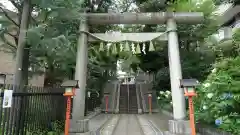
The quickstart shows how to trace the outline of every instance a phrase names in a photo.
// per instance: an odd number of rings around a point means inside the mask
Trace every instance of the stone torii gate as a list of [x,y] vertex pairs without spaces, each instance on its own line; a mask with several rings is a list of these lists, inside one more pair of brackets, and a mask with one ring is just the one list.
[[[175,120],[182,120],[186,117],[185,100],[183,91],[180,87],[180,79],[182,79],[182,74],[180,60],[178,39],[177,32],[177,23],[194,24],[201,23],[204,19],[203,13],[194,12],[192,13],[184,12],[180,13],[166,12],[161,12],[157,13],[85,13],[81,14],[82,17],[79,29],[80,33],[78,41],[78,47],[77,52],[76,65],[75,80],[79,80],[79,87],[80,89],[76,91],[76,95],[73,101],[73,111],[72,115],[73,121],[81,120],[84,118],[85,100],[85,93],[86,81],[87,67],[88,57],[87,52],[88,48],[87,43],[89,40],[90,42],[103,40],[107,41],[111,39],[112,42],[118,42],[128,40],[136,40],[141,37],[146,39],[146,41],[151,39],[156,38],[163,41],[168,41],[168,46],[169,66],[170,70],[171,86],[173,106],[173,115]],[[92,34],[88,32],[88,24],[96,24],[100,25],[113,24],[163,24],[166,23],[167,27],[166,34],[162,36],[163,33],[123,33],[117,36],[114,36],[103,33],[92,33]]]

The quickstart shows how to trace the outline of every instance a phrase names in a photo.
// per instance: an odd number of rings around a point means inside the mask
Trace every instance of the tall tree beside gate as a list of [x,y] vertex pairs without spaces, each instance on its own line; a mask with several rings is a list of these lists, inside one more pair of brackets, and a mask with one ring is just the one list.
[[[28,68],[29,62],[28,64],[29,58],[29,46],[27,46],[26,38],[27,36],[27,30],[29,26],[31,17],[31,0],[24,0],[23,2],[23,6],[22,10],[19,34],[18,39],[17,49],[16,58],[16,63],[14,77],[14,85],[17,86],[23,85],[27,85],[28,79]],[[23,78],[23,73],[25,74],[24,76]]]

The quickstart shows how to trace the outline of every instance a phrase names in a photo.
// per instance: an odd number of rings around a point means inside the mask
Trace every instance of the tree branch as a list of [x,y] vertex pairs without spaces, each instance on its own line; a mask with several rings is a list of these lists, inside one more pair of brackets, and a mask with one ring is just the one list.
[[32,16],[31,17],[32,22],[36,25],[38,25],[38,23],[36,19]]
[[15,35],[8,32],[6,32],[6,34],[14,38],[15,43],[17,46],[18,40],[18,35]]
[[12,5],[16,6],[14,7],[17,8],[20,13],[21,9],[21,5],[17,4],[14,0],[9,0],[12,4]]
[[124,11],[123,9],[123,12],[127,12],[133,2],[134,1],[129,1],[125,9]]
[[98,7],[96,11],[100,11],[102,5],[104,1],[105,0],[100,0],[99,5],[98,3]]
[[14,49],[18,49],[17,48],[16,46],[12,44],[3,37],[1,37],[2,41],[6,44]]
[[17,26],[19,27],[19,23],[18,25],[17,22],[14,21],[3,8],[0,6],[0,8],[2,11],[2,12],[5,16],[7,18],[13,23]]
[[7,34],[13,37],[14,38],[18,35],[14,35],[8,32],[5,34]]

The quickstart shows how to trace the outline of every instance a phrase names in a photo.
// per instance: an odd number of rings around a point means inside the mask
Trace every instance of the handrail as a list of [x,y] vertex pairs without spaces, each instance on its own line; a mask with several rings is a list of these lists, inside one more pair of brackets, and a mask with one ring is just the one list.
[[141,109],[139,98],[139,94],[138,87],[137,88],[138,84],[134,84],[136,85],[136,90],[137,98],[138,110]]
[[128,94],[128,111],[129,113],[129,108],[130,110],[129,105],[129,83],[127,83],[127,88],[128,92],[127,90]]
[[143,108],[143,112],[146,112],[146,104],[144,96],[142,90],[141,83],[140,85],[140,90],[142,101]]
[[115,105],[116,95],[117,84],[115,82],[114,84],[114,90],[112,94],[112,104],[111,105],[112,107],[111,108],[113,113],[115,109]]
[[119,100],[120,96],[121,84],[118,83],[118,88],[117,95],[118,93],[117,98],[116,112],[119,112]]

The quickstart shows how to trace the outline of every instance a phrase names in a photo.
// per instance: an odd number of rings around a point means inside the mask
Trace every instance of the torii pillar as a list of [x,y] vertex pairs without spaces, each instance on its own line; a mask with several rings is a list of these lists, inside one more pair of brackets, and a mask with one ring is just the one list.
[[179,46],[177,32],[177,27],[176,22],[174,19],[170,18],[167,21],[168,42],[168,54],[169,62],[170,78],[172,95],[173,111],[173,113],[174,119],[179,120],[185,119],[186,115],[185,99],[183,91],[179,86],[180,86],[180,81],[182,78],[182,73],[180,59]]
[[[80,34],[78,38],[77,49],[76,63],[75,74],[75,80],[78,80],[78,83],[79,89],[76,89],[74,99],[73,97],[73,102],[72,119],[70,122],[70,127],[69,132],[72,134],[84,133],[85,134],[89,133],[88,120],[86,119],[84,119],[85,108],[85,104],[86,84],[87,74],[88,54],[88,38],[86,33],[81,33],[79,32],[79,34]],[[88,26],[87,19],[85,18],[81,18],[79,29],[79,31],[84,31],[88,31]]]
[[[86,84],[87,73],[88,55],[88,45],[87,47],[88,41],[87,43],[88,38],[86,33],[83,33],[81,32],[78,39],[77,52],[76,64],[75,73],[75,80],[78,80],[79,84],[79,88],[80,89],[76,90],[76,97],[74,97],[73,103],[73,107],[72,118],[78,120],[80,120],[84,118],[85,108],[85,102]],[[79,31],[88,31],[88,26],[86,18],[82,18],[80,22]]]
[[[82,14],[83,18],[81,21],[80,31],[88,31],[87,20],[89,24],[104,24],[102,25],[111,24],[162,24],[167,23],[168,44],[170,76],[171,80],[171,86],[173,105],[173,112],[174,120],[169,122],[171,126],[172,124],[172,129],[170,125],[170,131],[173,133],[178,133],[172,130],[178,130],[177,127],[181,127],[182,123],[186,116],[185,99],[183,91],[180,87],[180,79],[182,79],[182,76],[180,60],[178,38],[176,28],[176,23],[183,23],[196,24],[201,23],[204,19],[203,13],[189,13],[185,12],[179,13],[169,13],[161,12],[159,13],[110,13],[112,14],[104,13],[94,13]],[[82,32],[79,37],[76,66],[75,80],[79,80],[79,85],[80,89],[76,91],[76,96],[74,97],[73,110],[73,121],[81,120],[82,121],[84,117],[85,101],[85,94],[87,67],[87,50],[88,52],[87,43],[87,36],[85,32]]]

